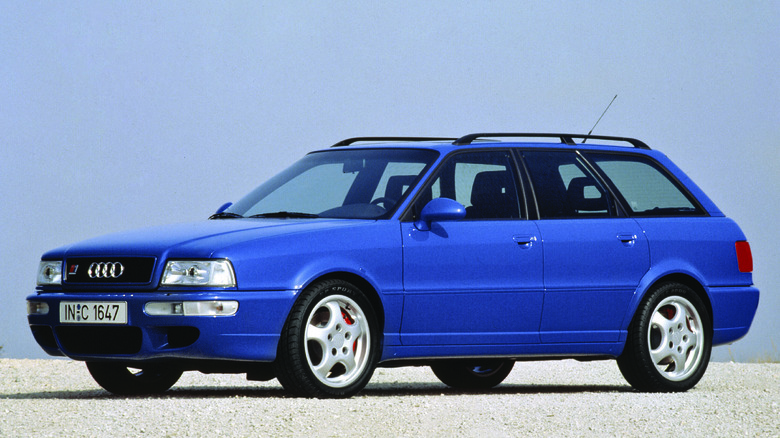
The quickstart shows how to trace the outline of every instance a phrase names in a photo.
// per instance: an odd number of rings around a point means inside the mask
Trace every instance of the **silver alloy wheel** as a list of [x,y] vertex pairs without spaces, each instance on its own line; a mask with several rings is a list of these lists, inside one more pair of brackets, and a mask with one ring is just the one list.
[[658,372],[665,378],[671,381],[682,381],[689,377],[698,370],[704,353],[705,336],[700,315],[693,304],[686,299],[679,296],[669,296],[663,300],[655,307],[647,334],[650,357]]
[[309,368],[318,380],[329,387],[338,388],[346,387],[360,378],[369,361],[370,353],[370,330],[368,321],[363,311],[354,300],[342,295],[329,295],[316,304],[308,315],[304,337],[305,341],[305,353]]

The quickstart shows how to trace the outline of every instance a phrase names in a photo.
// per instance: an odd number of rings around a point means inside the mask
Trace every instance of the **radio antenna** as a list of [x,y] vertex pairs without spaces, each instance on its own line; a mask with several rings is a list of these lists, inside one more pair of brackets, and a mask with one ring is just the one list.
[[598,119],[594,125],[588,133],[584,138],[582,142],[583,145],[587,140],[595,128],[617,97],[617,93],[610,102],[604,111]]

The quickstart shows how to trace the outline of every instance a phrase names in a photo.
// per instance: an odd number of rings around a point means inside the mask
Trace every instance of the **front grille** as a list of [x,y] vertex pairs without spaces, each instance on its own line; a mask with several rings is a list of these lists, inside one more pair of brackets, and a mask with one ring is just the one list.
[[142,332],[140,328],[131,326],[114,327],[98,326],[60,326],[55,329],[56,334],[65,352],[73,354],[97,354],[101,355],[116,354],[135,354],[140,351],[142,344]]
[[64,276],[64,283],[69,284],[147,284],[151,282],[153,272],[156,260],[154,257],[80,257],[76,258],[67,258]]

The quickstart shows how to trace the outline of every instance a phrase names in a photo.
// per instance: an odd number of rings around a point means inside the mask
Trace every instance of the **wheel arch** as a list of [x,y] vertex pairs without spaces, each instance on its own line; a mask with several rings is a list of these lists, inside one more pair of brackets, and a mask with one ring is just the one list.
[[[710,321],[713,321],[713,309],[710,296],[702,283],[695,274],[684,272],[670,272],[652,279],[644,278],[637,290],[638,292],[631,302],[627,313],[624,318],[622,329],[621,342],[625,342],[628,328],[636,316],[638,308],[649,292],[663,284],[668,283],[678,283],[686,286],[693,290],[705,305]],[[712,337],[713,326],[709,328]]]
[[711,321],[713,316],[713,310],[710,298],[704,286],[696,279],[692,276],[682,273],[672,273],[660,278],[654,282],[649,290],[663,283],[668,283],[673,282],[682,284],[692,289],[699,297],[705,305]]
[[374,286],[366,279],[354,273],[343,271],[336,271],[324,274],[314,278],[306,284],[306,287],[319,281],[334,280],[341,280],[351,283],[360,289],[365,295],[372,307],[378,319],[378,323],[380,331],[380,343],[382,338],[381,334],[383,333],[385,324],[385,313],[383,301],[380,297],[378,292]]

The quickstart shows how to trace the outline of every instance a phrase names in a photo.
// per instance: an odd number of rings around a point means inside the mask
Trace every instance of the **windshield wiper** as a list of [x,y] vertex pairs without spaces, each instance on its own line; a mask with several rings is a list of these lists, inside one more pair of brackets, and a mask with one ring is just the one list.
[[280,212],[275,212],[256,214],[249,216],[251,218],[318,218],[319,216],[315,214],[296,212],[282,211],[278,211]]
[[209,220],[218,219],[222,219],[239,218],[243,218],[243,216],[242,215],[230,212],[220,212],[212,215],[207,219],[211,219]]

